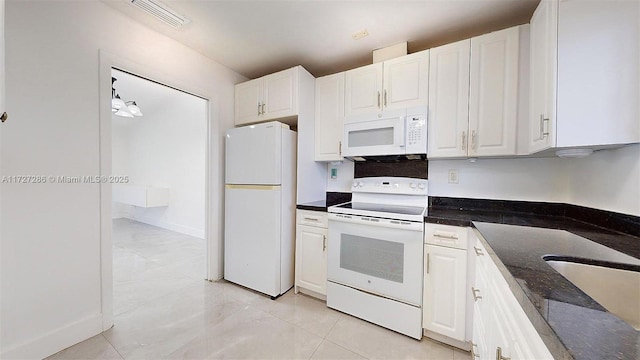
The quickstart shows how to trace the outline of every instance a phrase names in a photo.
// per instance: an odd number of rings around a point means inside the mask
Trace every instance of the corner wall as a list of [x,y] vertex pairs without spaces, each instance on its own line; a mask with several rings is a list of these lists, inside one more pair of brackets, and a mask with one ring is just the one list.
[[[99,96],[99,51],[103,50],[199,88],[212,101],[217,112],[210,115],[217,128],[218,159],[210,159],[213,172],[223,178],[224,149],[221,134],[233,125],[234,84],[244,81],[244,77],[184,46],[143,26],[99,1],[11,1],[6,3],[5,31],[6,57],[6,106],[12,121],[3,124],[1,146],[3,175],[86,176],[99,174],[99,112],[101,100]],[[43,358],[102,331],[100,257],[100,193],[98,184],[2,184],[2,252],[0,260],[2,307],[0,311],[0,358]],[[211,190],[221,209],[223,194],[221,188]],[[222,225],[211,236],[222,239]],[[129,45],[123,47],[124,38]]]
[[580,159],[572,159],[568,174],[568,180],[570,191],[568,202],[572,204],[637,216],[640,216],[640,143],[617,149],[598,151],[587,157]]

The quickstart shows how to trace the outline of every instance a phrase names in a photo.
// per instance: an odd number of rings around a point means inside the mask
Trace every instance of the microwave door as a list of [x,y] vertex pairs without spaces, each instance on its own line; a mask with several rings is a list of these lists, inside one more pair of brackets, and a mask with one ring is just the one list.
[[349,156],[393,155],[405,154],[405,121],[404,117],[395,117],[391,118],[353,123],[348,123],[344,125],[343,141],[343,156]]

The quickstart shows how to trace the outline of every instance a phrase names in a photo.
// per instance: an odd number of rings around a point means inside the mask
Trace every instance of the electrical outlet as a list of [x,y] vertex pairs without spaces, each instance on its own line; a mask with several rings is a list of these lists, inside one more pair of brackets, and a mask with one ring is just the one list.
[[452,169],[448,170],[448,183],[453,184],[458,184],[459,182],[459,173],[457,169]]

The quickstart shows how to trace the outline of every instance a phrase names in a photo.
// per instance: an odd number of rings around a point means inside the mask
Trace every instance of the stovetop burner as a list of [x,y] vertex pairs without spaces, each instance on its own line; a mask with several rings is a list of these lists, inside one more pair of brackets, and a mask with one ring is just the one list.
[[327,210],[331,213],[371,217],[422,222],[427,210],[428,197],[427,192],[427,180],[421,179],[394,177],[355,178],[352,187],[352,202],[340,205],[332,206]]
[[391,213],[409,215],[424,215],[425,207],[413,206],[391,205],[385,204],[363,203],[353,203],[353,202],[335,206],[344,209],[362,210],[366,211],[386,213]]

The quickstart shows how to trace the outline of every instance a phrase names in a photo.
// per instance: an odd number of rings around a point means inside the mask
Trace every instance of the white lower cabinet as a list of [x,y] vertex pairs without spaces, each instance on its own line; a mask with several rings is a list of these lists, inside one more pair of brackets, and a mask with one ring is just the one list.
[[323,299],[326,294],[327,274],[327,246],[328,224],[327,213],[313,211],[297,210],[296,241],[295,274],[295,293],[301,291],[306,294],[314,296]]
[[472,351],[474,359],[495,359],[499,360],[510,359],[554,359],[515,298],[503,276],[490,258],[485,248],[478,239],[474,245],[475,259],[475,282],[467,289],[474,300]]
[[[425,224],[424,269],[423,304],[423,328],[427,330],[426,335],[455,346],[459,346],[466,340],[467,262],[467,228],[432,224]],[[448,340],[455,340],[455,343]]]

